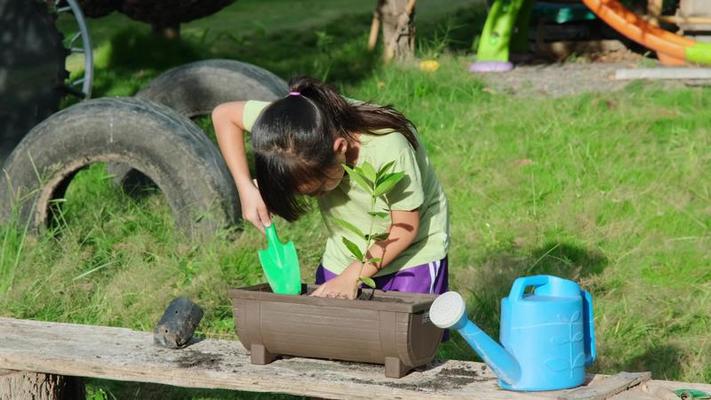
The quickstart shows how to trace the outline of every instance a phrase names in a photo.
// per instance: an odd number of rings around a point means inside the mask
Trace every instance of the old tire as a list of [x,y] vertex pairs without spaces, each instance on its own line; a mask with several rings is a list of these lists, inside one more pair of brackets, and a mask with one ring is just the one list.
[[95,162],[117,162],[129,165],[151,179],[163,193],[174,214],[177,226],[192,237],[210,234],[237,221],[240,207],[230,173],[217,149],[194,123],[169,108],[143,99],[131,98],[101,98],[80,103],[53,115],[31,130],[6,161],[0,189],[0,204],[7,218],[15,208],[21,222],[26,222],[32,227],[41,229],[52,221],[52,200],[62,198],[70,181],[79,170]]
[[137,97],[148,99],[165,105],[190,118],[209,114],[219,104],[230,101],[247,100],[259,100],[270,101],[286,95],[288,91],[288,87],[285,81],[267,70],[250,64],[232,60],[220,59],[213,59],[191,63],[171,69],[157,77],[146,87],[137,93]]
[[[244,100],[274,100],[287,94],[288,86],[286,82],[271,72],[251,64],[225,59],[214,59],[190,63],[169,70],[160,75],[135,95],[135,96],[163,104],[183,115],[192,118],[210,114],[215,107],[224,102]],[[115,182],[130,193],[150,186],[142,175],[125,164],[109,163],[108,170],[115,178]]]

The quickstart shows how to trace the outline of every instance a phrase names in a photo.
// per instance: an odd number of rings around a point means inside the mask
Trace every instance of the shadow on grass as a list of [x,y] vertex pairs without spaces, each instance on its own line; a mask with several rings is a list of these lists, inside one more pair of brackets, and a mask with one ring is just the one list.
[[[468,301],[467,310],[472,321],[498,341],[500,322],[500,300],[507,296],[515,279],[522,276],[544,274],[557,276],[579,282],[587,277],[601,273],[608,263],[606,257],[598,251],[564,241],[553,241],[526,253],[512,247],[485,256],[480,266],[458,272],[459,286],[451,288],[460,292]],[[453,334],[453,340],[441,346],[439,356],[443,358],[468,360],[479,359],[459,335]]]
[[208,400],[291,400],[307,399],[306,397],[294,396],[282,394],[247,392],[224,390],[190,389],[158,384],[135,382],[123,382],[94,379],[84,379],[87,386],[87,399],[98,400],[120,399],[161,400],[167,399],[176,400],[191,400],[195,399]]
[[682,375],[682,362],[683,352],[677,347],[673,345],[657,345],[649,348],[642,354],[630,360],[614,365],[615,369],[627,371],[650,371],[654,379],[673,380],[679,380]]
[[[168,69],[194,61],[215,58],[228,58],[255,64],[268,70],[287,80],[292,76],[306,74],[336,85],[353,84],[370,76],[381,64],[382,49],[368,51],[366,45],[372,13],[347,15],[314,28],[282,30],[272,32],[260,31],[244,35],[238,35],[227,32],[184,37],[180,40],[169,40],[146,33],[123,30],[113,36],[108,45],[105,67],[97,70],[94,85],[94,92],[98,98],[108,94],[132,95],[156,76]],[[483,25],[485,14],[481,11],[470,6],[457,13],[443,16],[418,23],[417,40],[418,52],[430,56],[436,56],[446,51],[460,52],[470,49],[472,41]]]

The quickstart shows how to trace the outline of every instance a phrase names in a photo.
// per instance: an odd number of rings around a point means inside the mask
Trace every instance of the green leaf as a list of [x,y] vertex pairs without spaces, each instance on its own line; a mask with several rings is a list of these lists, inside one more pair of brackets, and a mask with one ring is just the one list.
[[334,222],[345,229],[346,229],[356,234],[359,237],[364,239],[365,235],[359,228],[352,224],[346,221],[341,219],[336,218],[335,217]]
[[[387,233],[378,233],[376,234],[370,235],[370,239],[371,238],[376,241],[384,240],[388,238],[389,234]],[[365,239],[368,240],[368,238]]]
[[379,178],[386,174],[390,169],[394,165],[395,161],[391,161],[380,167],[380,168],[377,172],[377,177]]
[[392,173],[380,183],[378,184],[373,193],[373,196],[378,197],[383,195],[387,193],[395,187],[400,180],[404,177],[404,173],[399,172],[397,173]]
[[376,182],[376,172],[374,168],[368,161],[364,162],[360,168],[360,170],[365,178],[372,182]]
[[376,264],[382,262],[382,258],[370,258],[367,262],[369,263]]
[[358,261],[362,261],[363,259],[363,255],[361,251],[355,243],[344,237],[341,238],[343,242],[351,253]]
[[372,184],[363,176],[357,171],[344,164],[342,165],[348,174],[355,182],[369,193],[372,194],[373,190]]
[[391,213],[383,211],[379,212],[372,211],[367,213],[373,216],[381,218],[387,218],[391,215],[389,214]]
[[362,276],[358,278],[362,283],[370,287],[371,288],[375,289],[376,285],[374,280],[371,278],[363,276]]

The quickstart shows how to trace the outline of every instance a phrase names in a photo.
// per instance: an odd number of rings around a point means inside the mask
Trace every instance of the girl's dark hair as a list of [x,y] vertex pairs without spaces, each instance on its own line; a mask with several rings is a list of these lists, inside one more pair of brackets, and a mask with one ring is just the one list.
[[308,210],[307,204],[298,194],[297,185],[326,178],[325,172],[336,163],[333,147],[334,140],[340,137],[352,143],[356,140],[354,132],[370,134],[379,129],[389,129],[403,134],[414,148],[418,146],[414,124],[403,115],[390,106],[379,106],[367,103],[349,103],[333,88],[317,80],[307,77],[298,77],[289,82],[291,94],[274,102],[265,108],[252,128],[252,142],[255,155],[256,176],[261,196],[270,211],[290,221],[294,221]]

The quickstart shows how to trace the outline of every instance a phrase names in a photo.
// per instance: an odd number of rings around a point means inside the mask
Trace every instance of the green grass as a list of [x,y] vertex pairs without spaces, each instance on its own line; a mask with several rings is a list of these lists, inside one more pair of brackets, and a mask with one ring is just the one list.
[[[474,5],[453,15],[423,0],[418,25],[420,55],[440,57],[441,69],[429,74],[410,66],[380,66],[377,57],[364,52],[371,5],[342,1],[344,14],[335,14],[326,1],[303,2],[315,8],[285,7],[286,2],[272,2],[259,13],[275,23],[263,24],[256,18],[246,19],[240,8],[259,10],[263,2],[240,0],[223,13],[185,26],[183,43],[162,43],[139,31],[128,32],[120,15],[95,22],[100,26],[97,95],[130,95],[167,67],[200,58],[229,57],[255,63],[286,77],[299,72],[328,78],[349,96],[396,106],[415,122],[450,201],[452,228],[450,262],[452,287],[468,297],[471,317],[493,336],[498,334],[499,302],[518,275],[546,272],[577,280],[590,290],[594,298],[599,359],[592,371],[651,370],[657,379],[711,382],[711,251],[711,114],[711,90],[702,88],[669,90],[650,84],[634,83],[620,93],[586,94],[556,99],[496,94],[465,70],[469,58],[462,54],[481,25],[482,10]],[[81,173],[68,189],[59,235],[25,236],[22,224],[6,224],[0,231],[3,241],[0,258],[0,316],[110,325],[150,331],[171,298],[187,293],[207,311],[198,333],[209,337],[235,339],[227,288],[264,281],[255,255],[263,240],[252,227],[235,237],[226,233],[202,245],[186,242],[172,227],[171,214],[159,192],[136,200],[115,189],[101,164]],[[164,398],[167,389],[173,399],[273,398],[236,392],[200,391],[91,380],[92,398]],[[284,236],[297,243],[305,277],[312,277],[325,239],[319,215],[312,213],[293,225],[282,223]],[[471,359],[473,354],[456,334],[440,351],[441,357]],[[198,123],[209,132],[209,121],[202,119]],[[245,28],[229,31],[232,22]]]

